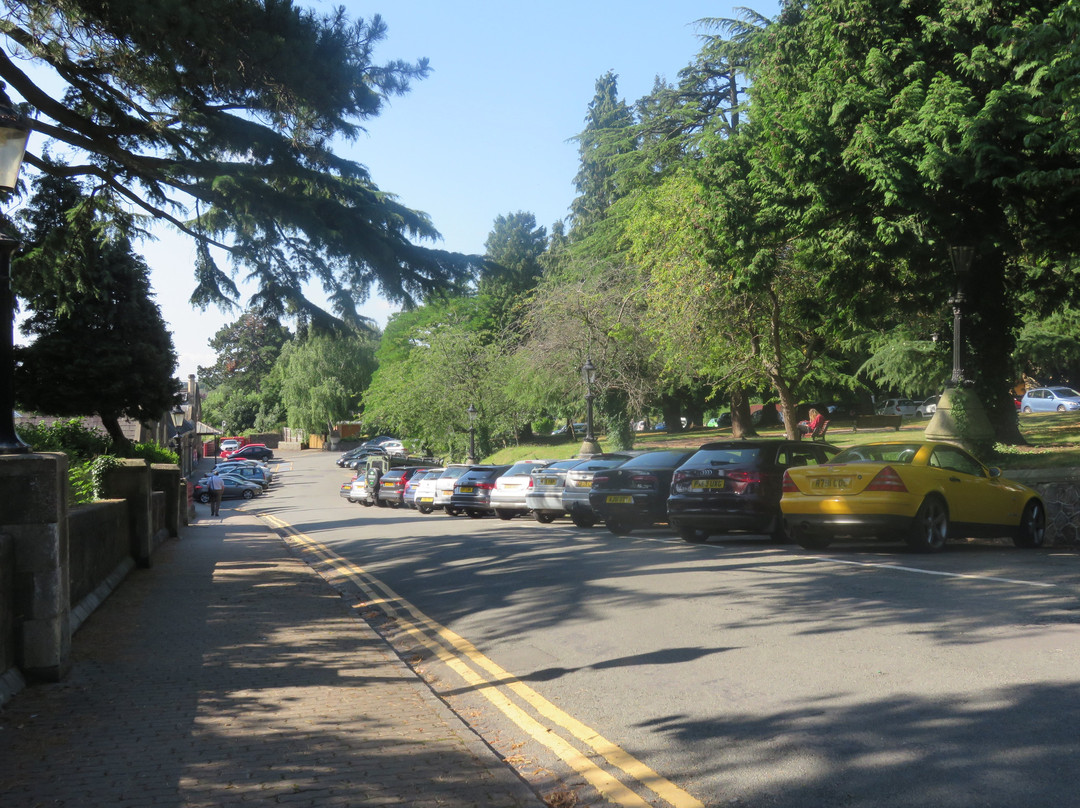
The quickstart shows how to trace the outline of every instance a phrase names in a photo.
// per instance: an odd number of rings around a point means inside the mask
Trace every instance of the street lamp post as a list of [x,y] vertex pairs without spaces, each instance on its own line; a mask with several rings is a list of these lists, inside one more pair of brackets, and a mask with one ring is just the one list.
[[[10,267],[12,254],[19,245],[19,241],[0,234],[0,315],[3,319],[0,338],[0,454],[20,454],[29,452],[30,448],[19,437],[14,426],[14,297],[11,285]],[[31,128],[25,118],[16,111],[0,85],[0,189],[13,191],[17,184],[18,176]]]
[[956,292],[948,301],[953,309],[953,368],[950,386],[955,387],[960,386],[964,383],[962,327],[965,309],[968,301],[966,295],[969,273],[974,251],[971,246],[952,246],[948,249],[956,280]]
[[469,419],[469,453],[467,459],[468,465],[474,465],[478,462],[476,457],[475,440],[475,423],[478,413],[471,402],[466,411]]
[[579,454],[584,456],[600,453],[600,448],[594,434],[593,410],[594,394],[593,390],[597,373],[596,368],[591,361],[591,358],[587,357],[585,362],[581,369],[583,380],[586,386],[586,401],[587,405],[586,422],[586,433]]

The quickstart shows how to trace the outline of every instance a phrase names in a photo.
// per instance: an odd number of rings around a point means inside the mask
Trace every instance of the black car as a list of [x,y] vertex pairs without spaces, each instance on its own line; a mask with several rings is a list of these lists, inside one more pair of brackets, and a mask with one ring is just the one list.
[[273,459],[274,456],[272,450],[263,445],[257,444],[249,444],[229,454],[227,460],[248,459],[252,459],[262,461]]
[[478,518],[493,512],[490,503],[490,495],[495,486],[495,480],[509,469],[510,465],[473,465],[455,480],[449,507],[462,511],[471,517]]
[[667,499],[674,471],[694,452],[660,450],[643,453],[613,468],[595,471],[589,495],[590,506],[611,532],[617,535],[628,535],[635,526],[649,525],[667,520]]
[[787,540],[780,504],[784,471],[789,467],[822,464],[838,452],[837,448],[825,443],[785,440],[731,440],[705,444],[675,471],[667,504],[669,524],[688,542],[703,542],[711,535],[734,531],[767,534],[777,541]]
[[380,505],[388,505],[396,508],[402,504],[404,491],[406,482],[415,474],[423,468],[419,466],[412,466],[408,467],[393,467],[380,477],[376,495]]

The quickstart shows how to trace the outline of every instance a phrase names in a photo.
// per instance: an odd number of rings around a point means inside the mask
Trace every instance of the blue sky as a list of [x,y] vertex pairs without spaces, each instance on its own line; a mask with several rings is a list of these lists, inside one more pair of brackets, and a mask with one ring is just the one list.
[[[700,48],[699,29],[694,23],[701,18],[734,16],[733,6],[695,0],[669,0],[665,2],[564,0],[544,3],[414,0],[397,0],[383,5],[345,1],[352,18],[381,14],[390,31],[376,51],[376,61],[429,57],[433,73],[405,96],[392,99],[380,117],[369,122],[367,135],[341,149],[343,154],[367,166],[376,184],[408,206],[428,213],[444,238],[438,248],[479,254],[496,216],[518,211],[532,212],[544,227],[565,216],[574,195],[572,180],[577,170],[577,149],[570,139],[581,130],[597,78],[609,70],[618,74],[620,95],[630,103],[651,91],[656,75],[672,81]],[[159,242],[143,245],[162,313],[173,330],[181,377],[215,361],[206,341],[237,314],[192,310],[186,302],[191,292],[194,249],[186,240],[165,234]],[[362,311],[382,325],[393,309],[380,299],[372,299]],[[776,0],[745,4],[768,17],[778,13]],[[328,10],[341,0],[308,2],[314,7]]]

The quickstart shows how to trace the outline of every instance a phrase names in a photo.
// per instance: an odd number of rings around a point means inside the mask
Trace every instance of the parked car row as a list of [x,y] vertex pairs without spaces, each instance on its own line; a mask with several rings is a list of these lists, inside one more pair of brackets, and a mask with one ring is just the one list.
[[[276,474],[268,465],[260,461],[238,458],[234,455],[231,459],[218,462],[214,470],[226,481],[222,499],[236,498],[251,499],[262,494],[272,486]],[[207,476],[195,481],[193,492],[194,499],[202,503],[208,503],[210,499]]]
[[[809,549],[822,549],[839,537],[903,538],[913,550],[925,552],[941,550],[954,531],[969,537],[1011,537],[1018,547],[1040,547],[1045,539],[1045,508],[1036,490],[1001,477],[1000,470],[986,467],[959,446],[929,441],[895,441],[860,445],[841,451],[826,443],[766,439],[711,442],[694,451],[666,450],[612,453],[581,460],[529,460],[510,465],[403,466],[389,469],[381,476],[376,498],[378,504],[413,507],[425,514],[438,510],[478,518],[492,514],[507,520],[530,513],[542,524],[567,515],[580,528],[601,522],[615,535],[627,535],[636,528],[666,522],[687,542],[705,542],[710,536],[738,532],[769,535],[776,541],[791,539]],[[342,486],[342,496],[351,495],[358,477]]]

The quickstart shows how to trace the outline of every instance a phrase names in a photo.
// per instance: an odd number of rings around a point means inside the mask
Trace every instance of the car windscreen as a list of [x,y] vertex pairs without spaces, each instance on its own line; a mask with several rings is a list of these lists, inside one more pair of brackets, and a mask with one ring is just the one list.
[[700,450],[687,460],[686,464],[696,466],[717,466],[736,465],[741,466],[756,465],[761,457],[763,451],[761,447],[734,447],[716,449]]
[[922,445],[917,443],[897,443],[893,444],[873,445],[862,445],[849,448],[832,457],[828,464],[868,462],[911,463]]
[[629,460],[618,467],[625,469],[636,468],[674,468],[682,463],[687,457],[687,452],[659,451],[645,453]]
[[1058,397],[1080,397],[1080,393],[1073,389],[1066,387],[1058,387],[1049,389]]

